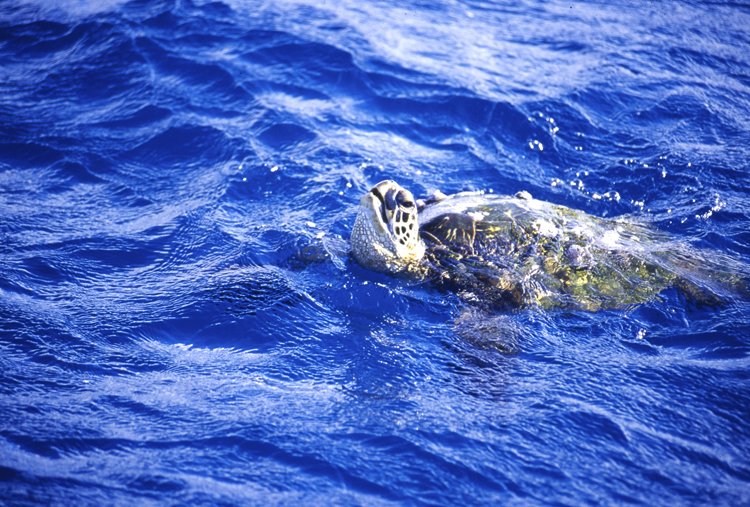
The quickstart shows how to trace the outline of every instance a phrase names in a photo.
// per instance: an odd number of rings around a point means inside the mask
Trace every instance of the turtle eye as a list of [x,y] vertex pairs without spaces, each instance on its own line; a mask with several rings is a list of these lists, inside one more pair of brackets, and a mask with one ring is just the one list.
[[399,207],[400,201],[399,197],[400,193],[396,193],[394,189],[389,189],[384,196],[384,202],[386,209],[390,212],[397,210]]
[[414,203],[409,194],[402,190],[397,193],[396,198],[397,203],[402,207],[410,209],[414,207]]

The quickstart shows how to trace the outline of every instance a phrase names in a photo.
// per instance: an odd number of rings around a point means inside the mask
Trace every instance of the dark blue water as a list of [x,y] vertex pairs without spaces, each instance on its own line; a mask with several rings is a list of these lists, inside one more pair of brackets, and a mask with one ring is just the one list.
[[[739,296],[720,308],[698,306],[671,289],[644,306],[596,313],[530,310],[505,315],[473,317],[454,295],[363,270],[346,256],[346,244],[361,195],[381,179],[392,178],[419,195],[467,190],[528,191],[537,197],[608,217],[631,214],[740,266],[750,262],[750,7],[708,2],[534,2],[345,0],[104,2],[11,0],[0,3],[0,505],[748,505],[750,496],[750,303]],[[519,353],[511,356],[458,335],[454,322],[479,317],[520,331]],[[331,252],[331,261],[301,263],[294,253],[309,246]]]

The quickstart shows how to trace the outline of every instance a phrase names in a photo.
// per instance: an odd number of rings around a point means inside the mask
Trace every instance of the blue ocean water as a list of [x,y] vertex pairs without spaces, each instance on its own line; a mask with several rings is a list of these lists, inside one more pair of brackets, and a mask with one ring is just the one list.
[[[454,324],[469,312],[455,295],[361,269],[346,256],[346,244],[361,195],[381,179],[393,178],[419,196],[440,190],[529,191],[536,197],[607,217],[632,215],[739,267],[750,264],[750,12],[745,4],[666,0],[658,2],[411,0],[145,1],[9,0],[0,4],[0,505],[748,505],[750,497],[750,303],[740,296],[717,308],[695,305],[673,289],[640,307],[597,312],[527,310],[485,318],[521,332],[516,355],[461,338]],[[296,254],[307,247],[330,252],[324,262],[300,262]]]

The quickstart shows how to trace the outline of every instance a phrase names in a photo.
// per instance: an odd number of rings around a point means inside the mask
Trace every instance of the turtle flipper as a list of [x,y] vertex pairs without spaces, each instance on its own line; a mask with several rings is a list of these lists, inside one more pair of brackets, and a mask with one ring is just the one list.
[[677,276],[673,281],[673,285],[685,298],[688,302],[693,303],[698,306],[706,306],[714,308],[725,305],[727,301],[711,291],[705,288],[701,287],[695,283],[681,276]]
[[519,340],[522,333],[510,315],[491,315],[477,309],[466,308],[454,322],[454,330],[461,338],[479,348],[496,350],[506,355],[517,355],[520,351]]

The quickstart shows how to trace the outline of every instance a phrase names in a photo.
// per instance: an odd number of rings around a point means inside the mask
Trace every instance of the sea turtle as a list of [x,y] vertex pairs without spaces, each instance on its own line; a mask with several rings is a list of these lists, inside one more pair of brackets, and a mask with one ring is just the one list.
[[411,193],[389,179],[377,184],[361,200],[350,241],[353,257],[361,266],[376,271],[430,281],[434,285],[454,291],[465,301],[487,310],[527,307],[584,309],[592,311],[624,307],[650,301],[667,286],[674,286],[699,304],[721,304],[721,287],[727,284],[715,272],[704,267],[708,257],[667,234],[633,220],[600,218],[566,207],[534,199],[525,191],[510,197],[477,192],[468,192],[447,196],[438,192],[427,202],[416,201]]

